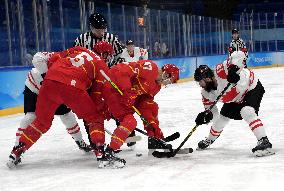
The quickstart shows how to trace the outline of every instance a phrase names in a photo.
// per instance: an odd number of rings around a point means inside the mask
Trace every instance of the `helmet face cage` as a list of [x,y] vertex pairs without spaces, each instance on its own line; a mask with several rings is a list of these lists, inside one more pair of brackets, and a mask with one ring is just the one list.
[[108,65],[112,63],[114,57],[113,56],[113,55],[108,52],[106,52],[102,53],[102,56],[101,56],[105,61]]
[[163,71],[162,74],[162,85],[167,86],[168,84],[172,84],[173,82],[172,78],[170,73],[168,73],[165,71]]

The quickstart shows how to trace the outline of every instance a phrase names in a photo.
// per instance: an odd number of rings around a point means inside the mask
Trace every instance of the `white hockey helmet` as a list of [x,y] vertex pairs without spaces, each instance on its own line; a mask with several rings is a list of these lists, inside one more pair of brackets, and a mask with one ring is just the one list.
[[231,64],[238,66],[241,70],[242,69],[245,67],[245,63],[244,62],[246,58],[246,56],[244,52],[240,51],[235,51],[231,54],[230,58],[231,62]]

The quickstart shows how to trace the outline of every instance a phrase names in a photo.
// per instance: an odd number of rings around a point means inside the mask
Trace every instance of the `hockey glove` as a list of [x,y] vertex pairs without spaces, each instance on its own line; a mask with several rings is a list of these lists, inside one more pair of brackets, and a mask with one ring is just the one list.
[[198,114],[198,115],[195,120],[196,124],[199,125],[210,123],[209,122],[213,119],[213,115],[211,111],[209,110],[205,110],[207,111],[204,111]]
[[229,83],[233,83],[236,84],[240,79],[240,77],[238,73],[237,72],[239,69],[239,67],[235,65],[231,65],[228,69],[228,73],[227,80]]
[[229,47],[228,50],[230,55],[235,51],[237,50],[233,47]]

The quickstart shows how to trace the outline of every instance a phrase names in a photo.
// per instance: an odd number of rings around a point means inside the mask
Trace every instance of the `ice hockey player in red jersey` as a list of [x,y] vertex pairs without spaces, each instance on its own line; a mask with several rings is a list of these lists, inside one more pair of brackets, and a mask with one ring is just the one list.
[[[223,129],[228,123],[230,119],[239,120],[245,120],[254,134],[258,141],[257,146],[251,150],[257,156],[261,156],[274,154],[275,153],[271,150],[272,146],[267,137],[264,126],[261,120],[258,116],[258,112],[263,95],[265,92],[264,88],[259,80],[255,75],[254,72],[244,67],[244,61],[246,58],[245,54],[241,51],[234,51],[229,59],[220,64],[219,63],[213,71],[206,65],[201,65],[195,70],[194,77],[195,81],[197,81],[202,89],[202,100],[206,111],[199,113],[195,121],[197,125],[208,124],[213,118],[213,123],[208,136],[205,140],[200,141],[198,144],[198,150],[206,149],[209,146],[219,137],[223,130]],[[229,82],[231,85],[225,92],[221,98],[220,101],[224,103],[219,114],[217,106],[214,106],[211,111],[207,110],[213,103]]]
[[7,166],[11,168],[18,164],[21,160],[21,155],[26,151],[45,133],[49,130],[56,110],[61,104],[65,104],[67,106],[80,118],[84,119],[89,125],[90,129],[92,129],[94,125],[101,115],[97,115],[96,106],[89,95],[87,91],[92,85],[98,81],[103,81],[104,79],[99,71],[102,70],[108,73],[108,68],[105,62],[97,55],[93,52],[85,48],[79,47],[74,47],[64,51],[64,57],[61,55],[55,55],[50,58],[48,64],[49,68],[44,80],[41,88],[40,88],[35,111],[36,117],[34,121],[24,130],[19,140],[19,145],[13,148],[8,161]]
[[[32,63],[36,67],[31,69],[27,76],[25,83],[25,88],[23,93],[24,95],[24,109],[25,117],[20,121],[20,126],[17,131],[16,136],[15,147],[19,146],[19,139],[23,132],[26,128],[35,118],[36,100],[37,102],[38,93],[45,75],[48,69],[47,65],[49,59],[55,54],[60,54],[60,52],[56,53],[57,52],[37,52],[33,57]],[[79,148],[80,149],[86,151],[84,152],[88,152],[91,150],[90,146],[86,144],[82,137],[81,131],[74,114],[71,109],[65,106],[66,105],[62,105],[56,110],[55,115],[58,115],[65,126],[67,131],[72,137],[75,141]]]
[[109,77],[118,87],[124,94],[120,95],[117,90],[113,88],[110,84],[105,84],[103,91],[103,97],[106,102],[110,112],[114,117],[120,121],[120,125],[114,130],[110,144],[104,149],[104,143],[103,125],[97,126],[97,130],[93,133],[97,138],[95,143],[98,148],[97,156],[100,168],[110,165],[117,168],[123,168],[126,160],[115,157],[115,159],[109,160],[109,158],[104,152],[104,150],[113,153],[120,148],[128,136],[136,127],[137,123],[133,115],[134,113],[132,106],[134,106],[141,112],[142,116],[150,122],[151,126],[144,125],[149,136],[159,139],[163,138],[163,134],[159,126],[158,115],[158,106],[153,97],[160,91],[161,85],[166,85],[170,83],[175,83],[179,78],[179,70],[175,65],[171,64],[164,65],[161,70],[153,61],[147,60],[140,60],[142,61],[125,63],[114,66],[109,70]]

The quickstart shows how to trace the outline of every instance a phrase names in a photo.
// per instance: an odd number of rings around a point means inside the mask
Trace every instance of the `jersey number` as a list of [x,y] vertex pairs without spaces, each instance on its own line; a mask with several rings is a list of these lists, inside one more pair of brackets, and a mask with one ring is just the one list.
[[143,69],[148,70],[152,70],[152,66],[151,62],[145,62],[143,66]]
[[79,67],[84,64],[84,59],[87,59],[87,61],[92,61],[93,59],[92,55],[91,57],[87,52],[83,52],[81,53],[76,56],[74,57],[76,58],[70,58],[70,60],[73,66],[78,67]]

